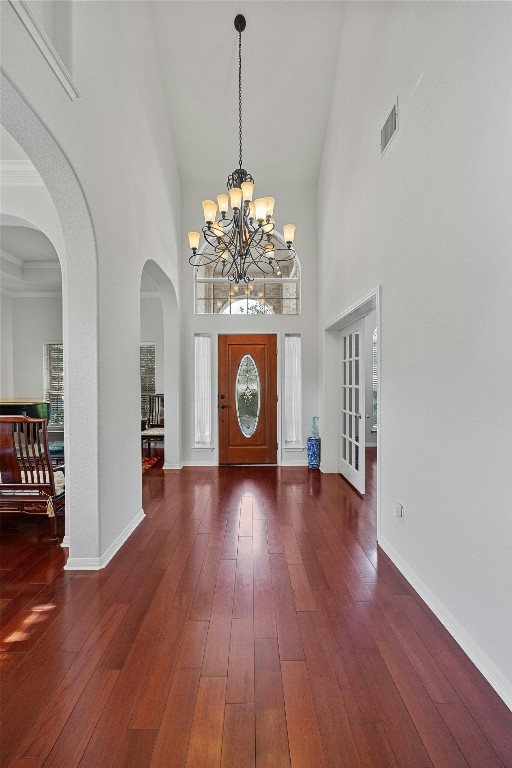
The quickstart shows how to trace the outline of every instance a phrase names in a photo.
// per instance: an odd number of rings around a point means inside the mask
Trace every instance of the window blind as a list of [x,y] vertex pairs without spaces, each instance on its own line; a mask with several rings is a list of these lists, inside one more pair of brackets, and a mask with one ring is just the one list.
[[144,343],[140,345],[140,371],[141,393],[141,419],[146,420],[149,416],[149,395],[155,393],[155,381],[156,355],[154,343]]
[[64,423],[64,381],[63,358],[63,345],[60,343],[48,343],[43,345],[43,388],[44,398],[50,401],[50,417],[48,423],[49,426],[62,426]]
[[199,447],[211,447],[212,436],[211,401],[211,334],[194,334],[195,385],[194,398],[195,403],[194,426],[194,446]]
[[284,341],[284,439],[285,447],[302,447],[302,393],[301,370],[301,334],[285,334]]

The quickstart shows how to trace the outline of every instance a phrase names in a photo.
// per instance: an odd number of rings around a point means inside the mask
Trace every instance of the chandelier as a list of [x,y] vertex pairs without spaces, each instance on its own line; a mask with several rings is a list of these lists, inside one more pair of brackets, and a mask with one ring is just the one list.
[[293,260],[296,254],[292,247],[296,226],[290,224],[283,226],[283,237],[277,235],[273,217],[275,197],[260,197],[253,201],[254,179],[242,166],[242,68],[241,37],[246,25],[245,17],[240,14],[235,17],[234,24],[239,36],[239,166],[227,177],[227,193],[217,195],[217,202],[209,200],[202,201],[205,223],[202,229],[204,244],[199,248],[201,236],[199,232],[188,232],[188,238],[192,253],[188,262],[195,267],[210,267],[214,275],[229,279],[236,284],[252,282],[256,276],[281,277],[281,263]]

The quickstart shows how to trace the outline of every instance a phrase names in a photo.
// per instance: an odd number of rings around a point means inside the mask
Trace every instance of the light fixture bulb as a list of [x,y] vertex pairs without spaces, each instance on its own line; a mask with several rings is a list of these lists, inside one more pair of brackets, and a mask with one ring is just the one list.
[[255,200],[256,214],[255,218],[260,222],[266,220],[268,203],[266,198],[259,198]]
[[210,200],[204,200],[202,203],[205,221],[208,224],[214,223],[217,210],[217,205],[214,201]]
[[231,205],[233,209],[240,209],[242,201],[242,189],[236,187],[229,189],[229,194]]
[[273,215],[275,203],[275,198],[273,197],[268,197],[268,195],[265,199],[267,200],[267,215],[271,217]]
[[244,201],[252,201],[254,188],[254,182],[250,181],[246,181],[241,184],[241,187]]
[[249,205],[249,218],[254,219],[256,218],[256,207],[254,202],[250,202]]
[[262,229],[264,233],[268,234],[272,232],[274,228],[275,223],[274,219],[271,218],[269,221],[262,225]]
[[221,213],[227,213],[229,206],[229,198],[228,194],[219,194],[217,197],[218,206],[220,214]]
[[292,224],[286,224],[288,225],[284,225],[283,229],[284,239],[287,244],[292,243],[293,243],[296,226]]
[[264,249],[265,253],[265,255],[269,260],[273,259],[275,255],[274,246],[272,242],[267,242],[269,243],[265,243]]
[[199,248],[200,234],[201,233],[192,231],[187,233],[190,248],[193,250]]

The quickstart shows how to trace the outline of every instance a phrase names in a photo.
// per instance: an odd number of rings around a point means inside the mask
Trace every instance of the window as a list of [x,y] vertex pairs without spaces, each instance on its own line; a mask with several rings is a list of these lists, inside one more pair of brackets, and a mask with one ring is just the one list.
[[155,394],[155,356],[155,343],[144,343],[140,345],[140,369],[141,391],[141,419],[145,421],[149,418],[149,395]]
[[195,334],[194,339],[195,372],[195,394],[194,433],[194,447],[210,447],[212,438],[211,430],[211,334]]
[[254,265],[250,274],[251,282],[237,285],[221,275],[218,265],[207,265],[195,268],[195,314],[260,314],[293,315],[300,314],[300,267],[297,255],[293,260],[282,262],[279,270],[269,276],[264,274]]
[[45,399],[50,401],[50,417],[48,422],[48,426],[64,426],[64,381],[63,358],[63,347],[62,343],[46,343],[43,348],[43,395]]
[[372,346],[372,429],[377,429],[377,339],[378,341],[377,332],[377,328],[376,328],[373,335]]
[[285,334],[284,343],[284,441],[285,447],[302,447],[302,394],[301,371],[301,334]]

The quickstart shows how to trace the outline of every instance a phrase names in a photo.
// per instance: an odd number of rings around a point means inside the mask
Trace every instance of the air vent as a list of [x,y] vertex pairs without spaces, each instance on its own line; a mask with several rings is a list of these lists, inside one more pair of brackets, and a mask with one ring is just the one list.
[[397,101],[390,113],[381,131],[381,155],[383,154],[395,133],[396,133],[398,126],[398,116],[397,107],[398,101]]

